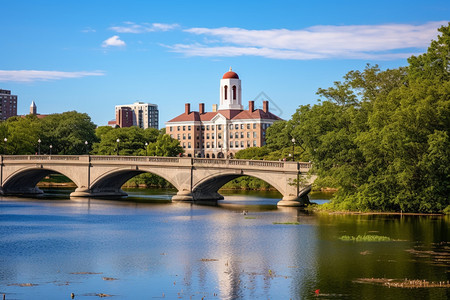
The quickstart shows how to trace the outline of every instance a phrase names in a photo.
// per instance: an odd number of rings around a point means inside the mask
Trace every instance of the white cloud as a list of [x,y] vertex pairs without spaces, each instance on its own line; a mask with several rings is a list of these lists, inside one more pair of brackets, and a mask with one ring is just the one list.
[[338,26],[315,26],[300,30],[275,29],[263,30],[253,30],[226,27],[218,28],[194,28],[183,30],[189,33],[204,37],[214,37],[218,42],[210,43],[177,44],[169,47],[172,51],[182,53],[189,56],[212,56],[216,57],[248,55],[279,59],[290,59],[303,60],[337,58],[356,59],[390,59],[405,58],[420,52],[430,44],[431,40],[437,38],[437,28],[448,23],[440,20],[440,22],[431,22],[421,25],[399,24]]
[[102,42],[102,47],[112,47],[110,46],[119,47],[126,46],[126,44],[124,41],[120,40],[120,37],[116,35],[115,35],[111,37]]
[[180,26],[178,24],[174,24],[152,23],[147,23],[137,24],[133,22],[124,22],[124,25],[120,26],[114,26],[109,28],[109,29],[119,33],[142,33],[160,31],[168,31],[176,28]]
[[26,70],[25,70],[0,70],[0,82],[26,82],[41,81],[56,80],[68,78],[77,78],[89,76],[102,76],[106,74],[101,71],[86,72],[86,71],[73,72],[53,71]]

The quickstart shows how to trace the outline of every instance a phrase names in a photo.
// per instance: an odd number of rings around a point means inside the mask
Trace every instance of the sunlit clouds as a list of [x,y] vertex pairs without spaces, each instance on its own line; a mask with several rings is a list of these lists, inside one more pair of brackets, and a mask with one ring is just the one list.
[[77,78],[89,76],[102,76],[106,74],[101,71],[94,71],[90,72],[84,71],[71,72],[57,71],[28,70],[0,70],[0,82],[25,82],[42,81],[57,80],[71,78]]
[[147,23],[137,24],[133,22],[124,22],[123,25],[119,26],[113,26],[109,28],[109,29],[119,33],[136,33],[134,34],[142,33],[160,31],[167,31],[175,29],[179,27],[179,25],[177,24],[152,23]]
[[[315,26],[297,30],[280,29],[258,30],[225,27],[219,28],[196,28],[184,29],[185,32],[201,37],[204,41],[197,41],[188,44],[182,43],[171,45],[166,45],[171,51],[185,54],[187,56],[224,57],[239,56],[257,56],[275,59],[282,59],[305,60],[338,58],[347,59],[391,59],[406,58],[414,54],[420,53],[437,35],[437,28],[447,23],[441,20],[440,22],[431,22],[420,25],[400,24],[366,25],[337,26],[331,25]],[[206,38],[215,40],[205,42]]]
[[111,37],[102,42],[102,47],[106,48],[107,47],[121,47],[126,46],[126,43],[122,40],[121,40],[119,36],[115,35]]

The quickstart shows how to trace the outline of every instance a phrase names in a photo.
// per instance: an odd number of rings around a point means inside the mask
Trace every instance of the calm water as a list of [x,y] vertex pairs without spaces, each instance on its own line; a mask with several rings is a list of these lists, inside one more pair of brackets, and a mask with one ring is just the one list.
[[[96,299],[101,294],[113,295],[109,299],[380,299],[449,299],[450,291],[445,288],[422,288],[418,289],[390,288],[381,285],[356,282],[361,278],[416,279],[431,281],[450,281],[450,268],[449,217],[423,216],[402,216],[318,215],[291,208],[277,208],[278,193],[249,193],[237,195],[226,195],[226,200],[215,206],[168,203],[172,191],[127,190],[131,195],[127,200],[69,199],[65,191],[53,190],[51,196],[38,199],[0,197],[0,294],[6,294],[6,299],[69,299],[72,291],[77,299]],[[338,238],[344,235],[356,235],[365,233],[388,236],[396,241],[388,242],[344,242]],[[317,203],[326,201],[324,195],[318,195]],[[297,221],[299,225],[273,224]],[[249,210],[247,215],[242,214],[242,210]]]

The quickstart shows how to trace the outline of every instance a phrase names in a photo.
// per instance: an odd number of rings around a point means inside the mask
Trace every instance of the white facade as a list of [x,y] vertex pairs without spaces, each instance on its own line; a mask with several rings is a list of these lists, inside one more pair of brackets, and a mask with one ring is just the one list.
[[220,101],[219,110],[243,110],[242,99],[241,92],[242,94],[241,84],[241,80],[236,78],[228,78],[220,80]]
[[146,129],[147,128],[154,128],[159,129],[159,115],[158,106],[155,104],[146,103],[142,102],[136,102],[129,105],[119,105],[115,106],[116,116],[118,111],[122,107],[129,107],[134,111],[133,118],[133,126],[135,126]]

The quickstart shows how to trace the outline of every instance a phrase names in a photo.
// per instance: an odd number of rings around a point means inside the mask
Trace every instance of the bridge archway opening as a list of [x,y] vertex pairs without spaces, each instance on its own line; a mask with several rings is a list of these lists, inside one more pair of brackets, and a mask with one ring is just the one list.
[[3,194],[8,195],[8,194],[21,195],[28,195],[48,193],[55,193],[55,188],[57,188],[60,194],[63,188],[64,190],[63,194],[73,192],[77,186],[76,182],[61,172],[46,168],[34,168],[30,169],[21,170],[7,179],[3,185]]
[[122,188],[135,188],[139,187],[148,188],[168,188],[173,189],[174,187],[171,183],[164,178],[160,176],[153,173],[148,172],[144,172],[131,178],[122,185]]
[[234,193],[231,191],[247,191],[256,190],[273,191],[272,196],[280,200],[283,196],[281,192],[265,180],[256,176],[241,174],[222,174],[208,178],[199,183],[194,187],[192,192],[194,200],[223,200],[224,198],[221,193],[228,195],[237,195],[240,193]]
[[128,195],[121,188],[146,187],[151,187],[172,188],[174,187],[170,181],[156,173],[151,171],[138,169],[134,170],[126,169],[118,169],[105,174],[92,183],[90,190],[93,196],[107,196],[109,195],[124,196]]

